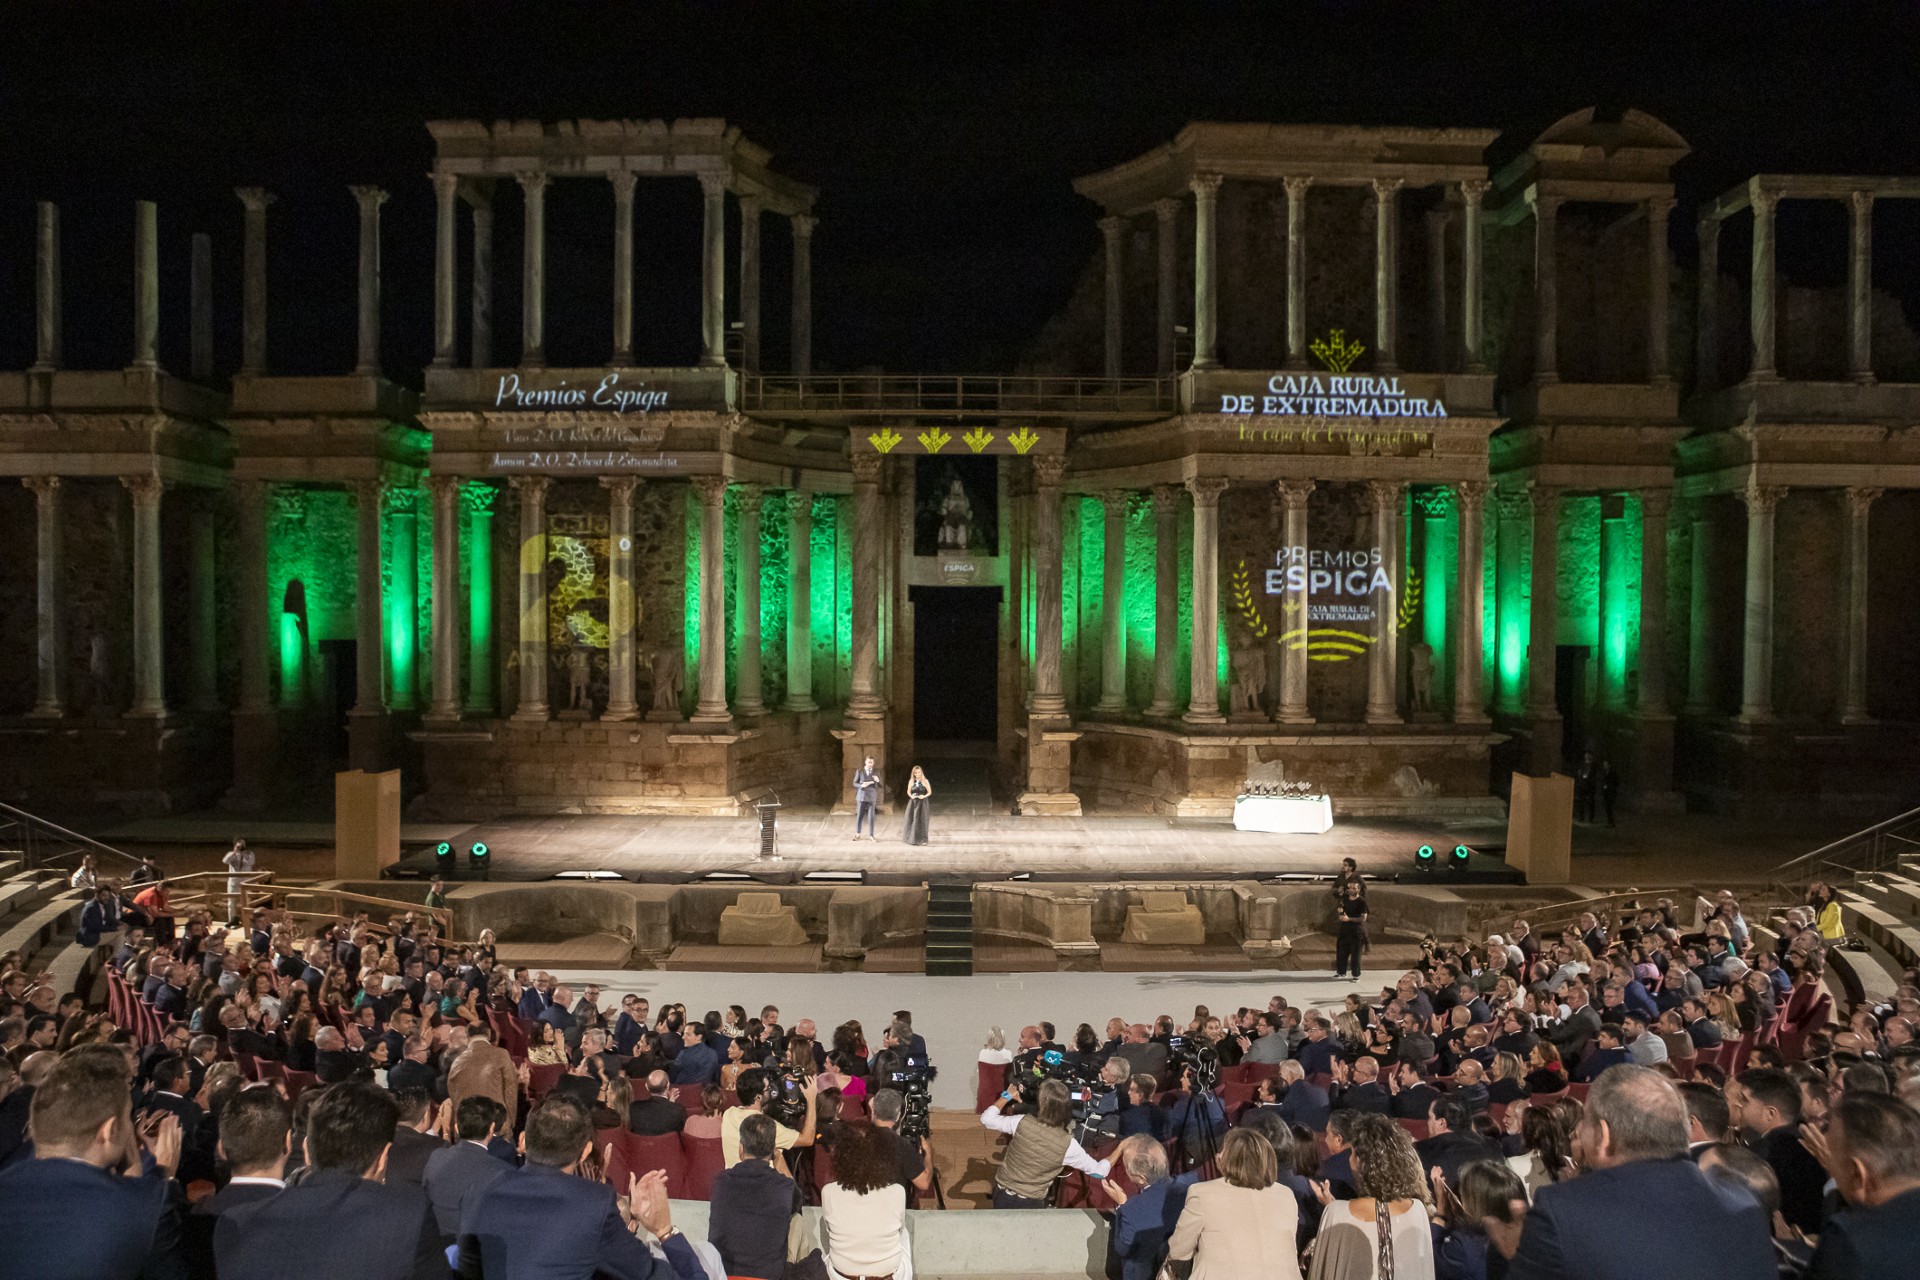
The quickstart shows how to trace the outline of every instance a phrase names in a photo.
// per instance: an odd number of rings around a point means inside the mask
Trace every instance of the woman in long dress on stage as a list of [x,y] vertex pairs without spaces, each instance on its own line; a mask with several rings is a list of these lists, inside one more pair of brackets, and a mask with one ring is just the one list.
[[924,845],[928,843],[931,786],[921,767],[916,765],[912,769],[907,789],[908,797],[903,838],[905,843],[912,845]]

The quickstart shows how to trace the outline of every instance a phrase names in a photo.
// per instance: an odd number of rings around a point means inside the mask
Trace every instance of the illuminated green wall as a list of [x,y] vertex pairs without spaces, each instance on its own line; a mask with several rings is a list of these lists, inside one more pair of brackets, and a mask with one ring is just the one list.
[[1156,567],[1153,506],[1145,495],[1140,495],[1129,506],[1126,526],[1125,607],[1125,631],[1127,658],[1126,678],[1129,707],[1142,710],[1151,701],[1155,652]]

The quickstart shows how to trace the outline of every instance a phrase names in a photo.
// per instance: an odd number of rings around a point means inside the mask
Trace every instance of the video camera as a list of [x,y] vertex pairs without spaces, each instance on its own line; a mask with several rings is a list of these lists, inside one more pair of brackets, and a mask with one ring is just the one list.
[[1009,1080],[1009,1088],[1024,1108],[1030,1109],[1036,1104],[1039,1085],[1052,1078],[1067,1084],[1071,1093],[1076,1083],[1091,1084],[1095,1076],[1091,1071],[1067,1060],[1061,1051],[1054,1049],[1030,1050],[1016,1058]]
[[930,1065],[893,1071],[883,1086],[898,1090],[903,1096],[902,1112],[896,1130],[903,1138],[913,1141],[930,1135],[930,1084],[938,1070]]
[[805,1124],[807,1107],[804,1074],[794,1067],[783,1067],[776,1073],[770,1073],[764,1105],[764,1113],[786,1128],[798,1131]]
[[1192,1072],[1194,1091],[1199,1092],[1213,1091],[1219,1083],[1221,1066],[1218,1054],[1211,1044],[1175,1034],[1169,1041],[1171,1075],[1177,1080],[1187,1072]]

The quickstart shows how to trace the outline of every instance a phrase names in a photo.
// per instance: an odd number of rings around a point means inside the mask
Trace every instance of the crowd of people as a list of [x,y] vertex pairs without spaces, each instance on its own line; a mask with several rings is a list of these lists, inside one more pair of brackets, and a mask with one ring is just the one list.
[[[447,942],[428,913],[337,920],[311,931],[265,908],[232,925],[188,910],[164,938],[150,913],[119,912],[73,993],[0,958],[0,1214],[21,1228],[0,1253],[0,1277],[355,1276],[912,1277],[908,1209],[942,1202],[925,1115],[929,1052],[908,1010],[826,1031],[769,1005],[691,1012],[499,965],[491,939]],[[1009,1210],[1084,1203],[1109,1215],[1109,1275],[1144,1280],[1189,1265],[1193,1276],[1397,1277],[1906,1276],[1920,1266],[1920,1050],[1911,1043],[1920,983],[1912,972],[1889,1002],[1836,1017],[1822,983],[1827,948],[1840,940],[1830,892],[1819,886],[1761,947],[1735,900],[1665,902],[1536,937],[1523,922],[1489,938],[1429,943],[1392,987],[1305,1009],[1276,994],[1265,1007],[1059,1030],[1045,1022],[989,1038],[979,1057],[979,1123],[1001,1135],[992,1204]],[[691,1243],[673,1226],[671,1198],[689,1185],[682,1156],[710,1152],[708,1238]],[[819,1205],[817,1239],[800,1208]]]

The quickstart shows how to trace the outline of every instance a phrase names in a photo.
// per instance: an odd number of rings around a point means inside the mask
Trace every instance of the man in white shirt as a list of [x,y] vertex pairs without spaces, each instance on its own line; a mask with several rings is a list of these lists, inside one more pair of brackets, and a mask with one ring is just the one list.
[[223,856],[222,861],[229,871],[227,879],[228,923],[237,923],[240,917],[241,899],[247,882],[245,877],[255,870],[256,856],[243,839],[236,838],[230,850]]
[[[765,1068],[750,1068],[740,1073],[735,1086],[741,1105],[728,1109],[722,1116],[721,1133],[724,1167],[731,1168],[741,1161],[740,1125],[748,1115],[764,1113],[767,1092],[774,1082]],[[801,1129],[797,1131],[775,1122],[776,1167],[782,1172],[789,1172],[777,1152],[813,1146],[815,1138],[816,1082],[811,1077],[804,1083],[805,1115]]]

